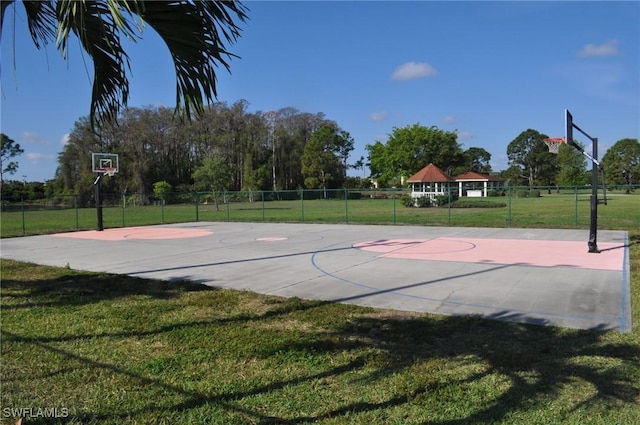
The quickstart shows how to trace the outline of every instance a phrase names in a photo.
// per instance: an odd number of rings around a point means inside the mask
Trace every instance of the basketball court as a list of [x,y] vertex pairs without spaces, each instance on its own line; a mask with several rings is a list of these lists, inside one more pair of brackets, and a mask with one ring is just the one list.
[[498,320],[586,329],[631,331],[629,283],[628,235],[623,231],[599,231],[598,236],[599,253],[589,253],[587,247],[589,232],[582,230],[529,229],[447,228],[442,227],[258,223],[199,222],[194,223],[87,231],[6,239],[2,239],[2,258],[90,271],[98,271],[174,281],[185,279],[215,287],[248,290],[264,294],[347,303],[390,309],[451,315],[477,315]]

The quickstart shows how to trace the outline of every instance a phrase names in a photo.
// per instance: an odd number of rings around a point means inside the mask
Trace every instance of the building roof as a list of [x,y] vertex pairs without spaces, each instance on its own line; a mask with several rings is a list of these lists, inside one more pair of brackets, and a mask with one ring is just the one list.
[[406,181],[410,183],[425,182],[434,182],[438,183],[443,182],[452,182],[455,180],[453,178],[433,164],[431,163],[416,173]]
[[456,175],[453,180],[460,181],[503,181],[505,180],[499,177],[473,171],[469,171],[464,173]]

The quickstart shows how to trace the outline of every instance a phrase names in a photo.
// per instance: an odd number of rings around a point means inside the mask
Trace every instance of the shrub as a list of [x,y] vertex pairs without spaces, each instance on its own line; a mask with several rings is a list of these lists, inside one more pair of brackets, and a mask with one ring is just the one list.
[[173,188],[171,184],[165,181],[158,181],[153,184],[153,191],[155,196],[159,199],[163,201],[171,201],[172,192]]
[[458,200],[459,198],[457,194],[454,194],[450,195],[437,195],[435,199],[436,201],[436,205],[439,206],[445,206]]
[[405,195],[400,198],[400,202],[401,202],[403,206],[408,207],[414,207],[415,205],[413,198],[409,195]]
[[450,207],[453,208],[503,208],[507,206],[506,203],[500,202],[475,201],[473,200],[459,200],[451,203]]
[[423,207],[427,207],[431,206],[431,200],[427,196],[423,196],[415,199],[416,206],[421,208]]

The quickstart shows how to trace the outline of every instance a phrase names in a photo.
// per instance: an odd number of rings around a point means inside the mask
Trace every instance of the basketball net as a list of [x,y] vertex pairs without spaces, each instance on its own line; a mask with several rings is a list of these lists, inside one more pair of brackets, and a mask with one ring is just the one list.
[[554,154],[558,154],[559,152],[560,147],[563,143],[567,143],[565,138],[547,138],[543,140],[544,142],[548,147],[550,153]]
[[115,176],[116,170],[115,168],[106,167],[105,166],[103,175],[108,175],[111,177]]

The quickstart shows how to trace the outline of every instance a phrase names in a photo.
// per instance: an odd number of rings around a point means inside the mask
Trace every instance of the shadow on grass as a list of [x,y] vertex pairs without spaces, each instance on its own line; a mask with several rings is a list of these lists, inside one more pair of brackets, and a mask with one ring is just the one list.
[[107,300],[138,295],[144,295],[160,299],[169,299],[177,297],[186,292],[199,291],[212,291],[217,289],[189,281],[168,281],[144,279],[121,275],[75,272],[75,270],[58,278],[19,280],[2,278],[2,286],[5,299],[17,301],[3,304],[2,310],[22,309],[36,307],[53,307],[74,306],[97,303]]
[[[24,337],[15,331],[3,329],[4,348],[16,343],[28,344],[66,359],[64,374],[81,374],[83,368],[96,370],[175,395],[181,400],[169,405],[162,403],[165,411],[177,414],[212,406],[233,415],[242,423],[275,424],[298,424],[328,421],[353,421],[354,416],[419,404],[432,392],[458,391],[457,396],[464,397],[464,388],[497,375],[509,382],[508,388],[495,394],[495,398],[477,405],[462,416],[452,419],[428,418],[423,424],[453,425],[507,422],[513,413],[540,411],[574,382],[587,382],[593,393],[573,406],[598,405],[604,409],[637,402],[640,392],[637,380],[639,375],[640,347],[635,343],[607,342],[604,332],[564,330],[556,327],[506,323],[473,317],[445,317],[373,310],[353,307],[355,313],[343,313],[350,308],[328,302],[277,299],[266,311],[254,314],[249,313],[209,320],[195,319],[165,326],[148,325],[148,330],[77,335],[73,338],[92,340],[105,337],[129,337],[138,339],[148,335],[171,334],[190,327],[208,327],[218,330],[221,326],[231,323],[239,325],[236,329],[245,329],[260,324],[265,336],[251,342],[250,355],[239,349],[238,357],[269,359],[286,352],[294,359],[304,354],[323,357],[351,353],[343,362],[332,363],[315,373],[299,373],[285,379],[255,384],[244,390],[230,390],[216,394],[195,390],[188,384],[189,378],[170,380],[138,372],[133,367],[89,357],[63,345],[70,337]],[[403,390],[374,402],[372,397],[345,401],[338,406],[314,406],[314,415],[290,411],[285,415],[269,415],[270,407],[250,408],[252,398],[299,386],[327,378],[355,379],[366,386],[379,384],[424,362],[442,362],[443,366],[468,357],[483,368],[466,374],[447,373],[418,376]],[[44,305],[85,303],[141,294],[167,300],[187,291],[216,291],[210,288],[187,283],[173,283],[122,277],[78,274],[57,279],[26,282],[15,280],[3,281],[3,291],[15,291],[29,297],[26,307],[36,307]],[[121,412],[91,412],[91,407],[68,418],[34,420],[28,423],[112,423],[157,415],[158,400]],[[287,339],[269,338],[270,325],[276,326],[284,321],[303,321],[322,331],[309,338]],[[605,359],[606,365],[579,360],[589,357]],[[505,316],[512,312],[497,312],[493,319],[517,319]]]

